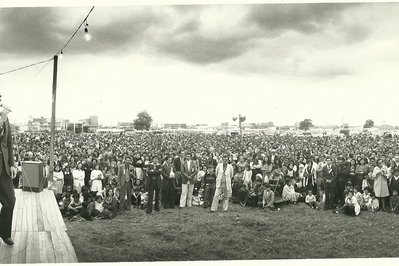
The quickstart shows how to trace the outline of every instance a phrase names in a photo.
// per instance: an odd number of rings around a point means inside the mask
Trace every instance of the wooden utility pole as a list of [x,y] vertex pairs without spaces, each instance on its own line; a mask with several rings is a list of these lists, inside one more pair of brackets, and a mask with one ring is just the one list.
[[54,58],[53,76],[52,97],[52,107],[51,126],[51,130],[50,149],[50,153],[49,180],[53,181],[54,165],[54,147],[55,129],[55,125],[56,105],[56,99],[57,81],[57,77],[58,59],[58,55],[55,55]]

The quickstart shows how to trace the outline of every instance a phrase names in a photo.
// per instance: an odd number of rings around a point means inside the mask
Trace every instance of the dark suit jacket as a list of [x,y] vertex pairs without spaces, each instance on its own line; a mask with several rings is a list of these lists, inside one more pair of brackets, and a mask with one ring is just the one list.
[[[178,158],[174,158],[173,164],[175,169],[176,169],[177,172],[182,172],[183,163],[182,165],[180,157],[176,157]],[[182,159],[183,161],[185,160],[183,159]]]
[[161,168],[161,173],[163,177],[164,181],[166,179],[170,179],[170,174],[172,168],[174,173],[175,172],[176,172],[175,168],[174,168],[173,164],[169,165],[166,163],[164,163]]
[[323,177],[325,181],[330,180],[333,182],[335,182],[337,173],[337,170],[335,166],[333,165],[331,165],[331,171],[328,170],[328,166],[326,164],[323,168],[322,173],[323,173]]
[[[3,157],[7,175],[11,177],[11,174],[10,167],[15,165],[14,164],[13,143],[12,137],[11,130],[8,118],[7,119],[4,124],[4,135],[1,139],[1,150]],[[1,173],[3,169],[1,169],[1,163],[0,165],[0,173]]]

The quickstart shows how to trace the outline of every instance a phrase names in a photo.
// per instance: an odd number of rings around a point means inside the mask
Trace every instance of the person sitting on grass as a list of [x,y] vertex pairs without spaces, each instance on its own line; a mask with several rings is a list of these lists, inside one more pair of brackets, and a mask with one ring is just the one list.
[[84,193],[84,200],[82,203],[81,217],[88,221],[93,221],[91,214],[94,207],[92,196],[90,193],[86,193],[85,195]]
[[105,197],[103,202],[102,205],[103,206],[102,217],[106,219],[111,219],[115,217],[118,209],[117,206],[117,200],[114,196],[113,191],[112,189],[108,189],[106,193],[106,197]]
[[250,202],[252,207],[261,207],[262,205],[263,188],[262,179],[262,175],[257,173],[255,182],[253,183],[253,187],[250,192],[249,194]]
[[262,207],[265,208],[272,210],[274,210],[275,209],[274,204],[274,193],[271,189],[271,185],[270,184],[266,184],[265,187],[265,191],[263,192]]
[[101,195],[96,195],[94,203],[94,207],[91,214],[92,217],[95,217],[95,219],[99,219],[102,218],[102,214],[104,210],[103,203],[103,199]]
[[75,216],[79,215],[82,208],[82,203],[81,203],[79,194],[75,193],[77,194],[73,194],[73,201],[69,204],[68,209],[70,213],[71,216]]
[[349,190],[345,199],[345,204],[344,202],[343,210],[345,214],[351,216],[355,216],[359,215],[360,211],[360,206],[357,201],[355,196],[353,195],[353,191],[351,190]]
[[132,202],[132,206],[139,208],[138,207],[140,206],[141,202],[141,198],[142,192],[140,191],[140,187],[134,187],[133,189],[132,198],[131,196]]
[[358,187],[354,187],[353,191],[353,195],[355,196],[357,201],[360,206],[362,206],[363,202],[363,197],[361,193],[360,194],[359,189]]
[[318,208],[315,195],[313,195],[313,191],[312,190],[308,190],[308,193],[305,198],[305,203],[313,209],[318,209]]
[[362,200],[360,206],[361,204],[361,210],[366,211],[364,210],[368,210],[371,206],[371,198],[370,189],[367,187],[365,187],[362,196]]
[[69,192],[65,192],[62,201],[60,209],[63,216],[69,216],[70,214],[68,207],[71,202],[71,193]]
[[370,193],[370,198],[371,196],[370,202],[368,206],[368,211],[375,212],[377,212],[379,209],[379,201],[377,197],[376,197],[374,192]]
[[395,213],[395,214],[399,214],[399,199],[398,192],[395,188],[393,191],[392,189],[392,195],[390,197],[390,201],[391,211]]
[[285,186],[284,184],[282,195],[283,200],[286,200],[292,202],[295,206],[297,202],[301,195],[300,193],[295,192],[294,183],[294,179],[289,179],[288,183]]

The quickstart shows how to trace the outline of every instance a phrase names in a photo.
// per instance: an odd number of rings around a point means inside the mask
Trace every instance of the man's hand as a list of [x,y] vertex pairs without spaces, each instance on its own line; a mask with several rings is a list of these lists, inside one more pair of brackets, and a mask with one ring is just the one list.
[[11,166],[10,169],[11,178],[14,179],[17,175],[18,170],[17,167],[13,166]]

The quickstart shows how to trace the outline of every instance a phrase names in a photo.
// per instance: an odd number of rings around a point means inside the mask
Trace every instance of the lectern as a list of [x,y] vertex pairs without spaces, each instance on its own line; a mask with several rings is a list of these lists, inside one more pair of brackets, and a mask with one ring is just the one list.
[[28,191],[39,192],[43,191],[44,183],[45,183],[44,170],[45,165],[43,162],[27,161],[26,162],[22,162],[22,190],[24,191]]

